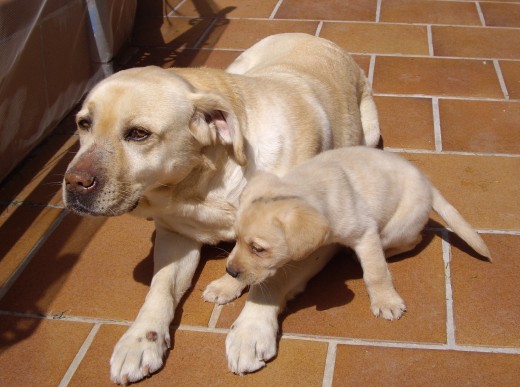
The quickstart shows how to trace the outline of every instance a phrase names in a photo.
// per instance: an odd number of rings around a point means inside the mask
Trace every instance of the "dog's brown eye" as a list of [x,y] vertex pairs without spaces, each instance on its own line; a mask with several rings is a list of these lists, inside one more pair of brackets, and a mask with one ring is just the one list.
[[88,130],[91,128],[92,124],[90,120],[91,119],[84,118],[82,118],[77,121],[78,128],[82,129],[83,130]]
[[149,137],[150,136],[150,132],[142,128],[132,128],[126,133],[125,138],[126,140],[137,141],[142,141]]
[[251,249],[253,253],[258,254],[262,253],[266,250],[264,248],[255,243],[252,243],[250,246]]

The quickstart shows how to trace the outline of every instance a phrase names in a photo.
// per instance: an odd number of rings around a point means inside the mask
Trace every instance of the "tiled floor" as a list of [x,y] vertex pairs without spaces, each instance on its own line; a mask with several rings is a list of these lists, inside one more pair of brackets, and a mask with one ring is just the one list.
[[[346,253],[340,254],[308,286],[307,290],[290,304],[280,319],[282,328],[278,357],[257,373],[240,378],[227,371],[224,344],[226,331],[239,312],[245,297],[221,308],[203,302],[200,297],[207,283],[224,273],[225,250],[207,247],[192,289],[179,308],[171,331],[176,341],[163,370],[141,385],[228,386],[462,385],[519,386],[520,374],[520,150],[520,4],[515,1],[327,0],[190,0],[182,1],[140,0],[132,46],[120,57],[119,66],[227,66],[241,51],[268,34],[297,30],[329,38],[351,51],[372,82],[380,116],[385,148],[402,154],[422,168],[449,199],[482,234],[494,256],[493,265],[479,260],[452,234],[443,229],[433,214],[422,245],[416,251],[391,261],[390,266],[398,290],[407,302],[409,312],[398,322],[386,322],[371,315],[359,265]],[[153,223],[127,216],[115,218],[83,218],[64,212],[60,195],[60,179],[77,146],[71,114],[0,188],[0,370],[0,386],[87,386],[110,385],[108,365],[112,347],[134,317],[147,292],[152,273]]]

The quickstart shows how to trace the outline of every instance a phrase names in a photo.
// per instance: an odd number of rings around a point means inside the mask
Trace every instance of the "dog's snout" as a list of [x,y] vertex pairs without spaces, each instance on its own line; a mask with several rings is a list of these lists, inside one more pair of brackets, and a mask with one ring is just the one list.
[[97,182],[96,178],[87,172],[73,171],[69,171],[64,175],[66,186],[67,191],[75,193],[88,193],[96,189]]
[[237,278],[239,276],[239,272],[235,269],[229,266],[226,266],[226,271],[228,274],[234,278]]

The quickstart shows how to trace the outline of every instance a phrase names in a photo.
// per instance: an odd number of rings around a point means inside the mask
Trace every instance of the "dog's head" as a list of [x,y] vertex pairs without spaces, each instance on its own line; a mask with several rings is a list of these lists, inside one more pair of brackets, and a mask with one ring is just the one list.
[[187,177],[201,162],[201,150],[206,147],[221,146],[231,150],[231,155],[239,165],[245,163],[243,141],[237,118],[230,103],[219,93],[198,90],[184,79],[173,72],[155,67],[148,67],[121,71],[102,81],[90,92],[76,118],[80,139],[80,149],[70,164],[65,174],[63,184],[63,195],[66,206],[79,214],[110,216],[119,215],[133,210],[147,190],[173,186]]
[[[226,271],[232,276],[244,283],[250,285],[258,284],[275,274],[278,269],[292,261],[304,259],[311,253],[326,242],[329,234],[330,227],[325,217],[301,198],[293,195],[276,195],[256,196],[250,191],[251,183],[243,193],[236,223],[236,230],[237,240],[234,248],[228,257]],[[256,184],[265,179],[255,179],[252,185]]]

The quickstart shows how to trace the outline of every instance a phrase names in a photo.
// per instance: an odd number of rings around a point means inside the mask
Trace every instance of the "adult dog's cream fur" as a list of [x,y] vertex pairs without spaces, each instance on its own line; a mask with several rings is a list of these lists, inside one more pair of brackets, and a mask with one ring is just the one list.
[[[189,287],[200,257],[201,244],[235,239],[235,211],[239,196],[251,174],[259,169],[282,175],[296,165],[327,149],[363,144],[374,147],[380,138],[377,114],[365,76],[349,55],[330,41],[304,34],[282,34],[266,38],[244,52],[227,70],[138,68],[122,71],[101,82],[90,92],[77,116],[81,147],[66,171],[63,187],[65,204],[79,214],[113,216],[129,212],[153,219],[156,225],[153,277],[150,290],[135,321],[116,345],[111,360],[111,378],[119,383],[138,380],[159,369],[170,340],[168,329],[178,302]],[[288,296],[303,288],[305,281],[323,266],[334,250],[330,249],[317,260],[314,268],[307,265],[295,269],[294,280],[267,291],[273,298],[259,300],[257,291],[252,289],[245,307],[227,338],[228,359],[231,370],[240,374],[256,370],[276,354],[277,314]],[[227,275],[211,284],[204,293],[205,300],[220,303],[228,302],[239,295],[245,285]]]
[[482,239],[417,168],[397,155],[365,147],[350,147],[325,152],[298,166],[282,178],[261,171],[255,175],[242,193],[237,218],[236,232],[237,242],[227,261],[227,272],[247,285],[257,285],[274,276],[277,270],[289,262],[300,261],[321,246],[338,243],[353,248],[361,263],[373,313],[386,319],[398,319],[405,310],[405,304],[394,288],[385,258],[413,249],[421,240],[421,232],[427,221],[432,208],[446,221],[448,225],[478,253],[490,259],[489,250]]

